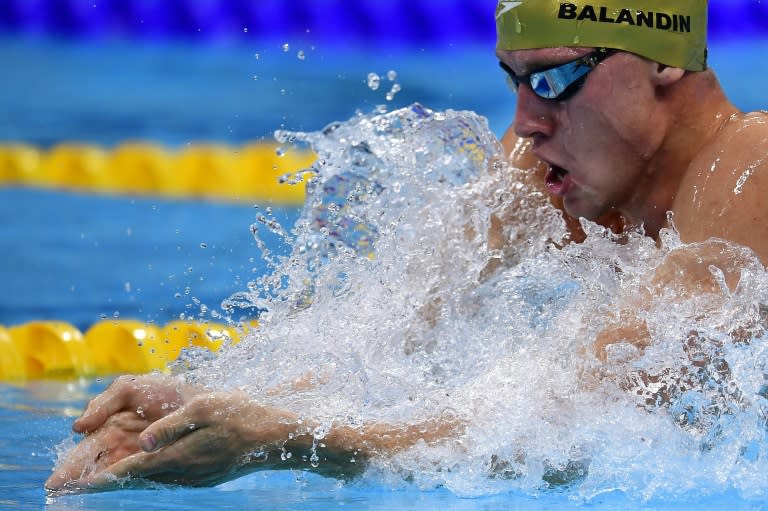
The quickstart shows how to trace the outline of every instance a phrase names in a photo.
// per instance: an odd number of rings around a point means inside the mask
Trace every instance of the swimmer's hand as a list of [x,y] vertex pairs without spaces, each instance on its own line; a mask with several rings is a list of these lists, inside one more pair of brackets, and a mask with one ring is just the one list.
[[143,376],[120,376],[103,392],[90,401],[81,417],[73,422],[73,432],[87,435],[100,428],[112,415],[122,412],[134,412],[139,416],[153,422],[175,411],[182,406],[192,397],[201,393],[205,392],[205,388],[188,384],[176,377],[153,375]]
[[49,494],[76,493],[87,490],[87,481],[91,478],[107,469],[115,463],[123,459],[141,451],[138,440],[139,434],[151,423],[133,412],[122,411],[108,417],[100,429],[87,436],[61,459],[55,468],[53,473],[45,483],[45,487]]
[[153,422],[177,410],[195,395],[204,392],[204,388],[188,385],[176,378],[151,375],[153,376],[120,376],[101,394],[90,401],[82,416],[73,423],[73,430],[86,437],[62,459],[44,486],[50,491],[63,491],[78,481],[100,471],[118,461],[141,450],[138,441],[138,435]]

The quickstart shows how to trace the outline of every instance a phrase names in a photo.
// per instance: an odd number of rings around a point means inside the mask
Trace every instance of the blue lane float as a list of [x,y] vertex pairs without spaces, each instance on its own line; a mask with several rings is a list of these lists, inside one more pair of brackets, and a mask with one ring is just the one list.
[[0,5],[0,31],[15,33],[31,33],[72,36],[124,35],[134,37],[242,38],[287,37],[303,37],[322,40],[356,40],[412,43],[446,39],[453,40],[482,39],[487,40],[494,35],[493,2],[474,0],[394,0],[383,2],[379,0],[328,0],[324,1],[244,0],[116,0],[95,2],[79,0],[4,0]]
[[[85,37],[122,36],[134,38],[248,39],[298,37],[319,41],[354,41],[406,45],[465,41],[492,42],[495,31],[492,14],[495,4],[494,0],[296,0],[289,2],[281,0],[109,0],[3,0],[0,4],[0,33]],[[710,32],[713,37],[755,37],[768,36],[768,2],[760,0],[712,0],[710,4]]]

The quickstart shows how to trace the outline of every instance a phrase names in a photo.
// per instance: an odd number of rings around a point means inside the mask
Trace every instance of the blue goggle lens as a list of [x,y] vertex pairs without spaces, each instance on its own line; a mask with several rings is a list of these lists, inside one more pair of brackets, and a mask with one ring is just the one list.
[[515,92],[519,87],[520,83],[528,83],[535,94],[543,99],[556,100],[564,100],[578,90],[584,82],[587,76],[595,67],[598,63],[612,54],[614,50],[599,49],[589,54],[570,62],[531,73],[524,76],[517,76],[503,63],[499,63],[506,73],[509,85]]

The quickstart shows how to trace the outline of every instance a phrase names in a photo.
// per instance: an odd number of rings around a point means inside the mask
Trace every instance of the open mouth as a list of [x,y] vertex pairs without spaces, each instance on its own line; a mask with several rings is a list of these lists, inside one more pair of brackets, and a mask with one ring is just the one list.
[[565,194],[571,181],[569,173],[566,169],[551,164],[545,178],[545,184],[548,191],[554,195],[561,196]]

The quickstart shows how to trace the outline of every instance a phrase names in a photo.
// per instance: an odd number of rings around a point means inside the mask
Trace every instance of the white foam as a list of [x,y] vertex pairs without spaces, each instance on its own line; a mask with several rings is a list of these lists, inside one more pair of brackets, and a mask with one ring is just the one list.
[[[260,279],[226,304],[225,310],[237,319],[238,308],[264,307],[259,330],[188,376],[213,386],[243,388],[261,400],[327,421],[412,421],[449,412],[468,419],[470,426],[461,438],[430,446],[422,445],[372,464],[374,477],[408,477],[425,486],[444,485],[461,495],[487,494],[516,489],[536,493],[552,485],[565,485],[575,498],[588,498],[618,489],[638,499],[670,499],[736,490],[749,497],[765,496],[768,459],[766,436],[766,357],[764,319],[768,280],[761,264],[749,251],[717,242],[687,248],[672,230],[663,233],[662,249],[638,232],[626,233],[620,242],[602,228],[585,222],[587,241],[560,249],[551,244],[565,236],[564,223],[545,199],[518,182],[516,172],[499,163],[501,150],[484,119],[471,112],[433,112],[415,105],[395,112],[361,115],[317,133],[277,133],[278,140],[310,144],[318,154],[302,218],[285,238],[293,245],[291,256],[273,260],[275,274]],[[741,277],[733,292],[726,285],[702,298],[688,295],[674,286],[662,287],[646,317],[653,344],[643,353],[628,345],[613,347],[606,364],[595,358],[592,341],[620,310],[616,304],[645,291],[652,269],[689,249],[719,256],[725,273]],[[491,215],[519,218],[504,230],[512,245],[504,250],[489,249],[487,235]],[[278,392],[308,374],[312,388],[293,392]],[[504,261],[494,273],[486,268],[491,258]]]

